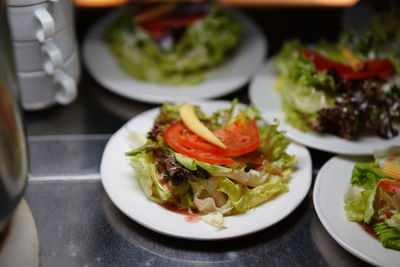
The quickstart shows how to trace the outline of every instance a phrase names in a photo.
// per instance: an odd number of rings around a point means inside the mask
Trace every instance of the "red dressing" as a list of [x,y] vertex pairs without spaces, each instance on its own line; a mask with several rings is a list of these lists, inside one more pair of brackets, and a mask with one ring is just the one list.
[[185,215],[185,220],[192,223],[199,222],[200,220],[200,216],[196,213],[174,206],[168,203],[162,203],[161,206],[169,210],[170,211],[180,214]]

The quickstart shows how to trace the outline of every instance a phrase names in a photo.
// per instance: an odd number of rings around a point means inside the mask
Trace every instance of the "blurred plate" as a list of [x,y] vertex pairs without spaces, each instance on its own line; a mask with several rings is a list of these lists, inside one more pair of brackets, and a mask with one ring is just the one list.
[[86,67],[95,79],[106,88],[113,92],[128,98],[153,103],[161,103],[167,101],[175,101],[193,99],[205,99],[217,97],[227,94],[236,90],[243,86],[249,79],[251,75],[260,65],[266,53],[266,41],[262,33],[253,22],[244,15],[236,11],[228,9],[228,12],[238,19],[242,26],[242,33],[239,44],[234,53],[219,66],[206,72],[206,77],[204,82],[195,85],[187,86],[165,85],[147,82],[136,79],[124,71],[110,52],[108,46],[103,37],[105,32],[108,27],[124,10],[117,10],[113,12],[94,26],[89,32],[83,46],[83,56]]
[[249,96],[252,103],[263,112],[263,116],[267,121],[272,122],[274,118],[278,118],[281,124],[280,128],[287,131],[287,135],[295,141],[307,146],[317,149],[333,153],[352,155],[365,155],[372,154],[376,150],[383,149],[392,145],[400,144],[400,135],[391,139],[385,139],[375,136],[363,136],[355,140],[347,140],[331,134],[321,134],[310,132],[305,132],[293,127],[285,122],[285,116],[281,108],[281,100],[279,94],[276,92],[275,87],[276,74],[272,65],[272,60],[269,60],[261,69],[259,73],[254,78],[251,83],[249,91]]
[[357,161],[357,158],[341,157],[334,157],[327,162],[320,170],[316,179],[313,195],[315,209],[321,222],[330,235],[344,248],[351,253],[365,261],[377,266],[400,266],[400,251],[384,248],[380,242],[365,231],[361,226],[356,223],[347,221],[343,207],[343,196],[350,186],[351,173],[354,165]]
[[[214,240],[231,238],[246,235],[266,228],[278,222],[290,214],[302,201],[309,191],[311,180],[311,160],[308,150],[298,144],[291,144],[288,148],[288,153],[297,157],[297,162],[288,185],[289,191],[278,196],[257,207],[242,214],[224,217],[226,229],[219,230],[201,221],[195,223],[186,221],[184,215],[169,211],[146,197],[136,179],[134,171],[129,163],[129,158],[124,155],[134,145],[129,130],[141,133],[147,133],[152,127],[154,118],[158,115],[159,109],[155,108],[143,113],[132,119],[113,135],[106,146],[102,159],[100,169],[102,182],[106,192],[114,204],[126,215],[133,220],[147,228],[165,235],[188,239],[203,240]],[[228,108],[231,102],[217,101],[198,103],[204,111],[211,112],[221,108]]]

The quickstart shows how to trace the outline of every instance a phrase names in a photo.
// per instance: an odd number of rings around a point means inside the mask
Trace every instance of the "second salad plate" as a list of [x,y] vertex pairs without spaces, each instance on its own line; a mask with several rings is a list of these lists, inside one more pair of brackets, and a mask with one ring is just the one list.
[[366,155],[371,154],[376,150],[383,149],[389,146],[399,144],[400,142],[400,135],[391,139],[385,139],[375,136],[362,136],[355,140],[347,140],[331,134],[321,134],[302,131],[290,125],[285,122],[285,115],[282,110],[280,97],[278,93],[275,89],[275,83],[277,76],[272,65],[272,60],[269,60],[260,70],[254,78],[250,86],[249,92],[249,96],[252,103],[263,112],[263,116],[268,122],[272,122],[276,117],[280,122],[281,128],[287,132],[287,136],[291,138],[295,141],[309,147],[333,153],[348,155]]
[[180,101],[192,99],[206,99],[218,97],[232,92],[238,89],[246,83],[250,78],[252,73],[259,67],[266,53],[267,43],[261,31],[248,17],[237,11],[229,9],[227,12],[235,17],[240,23],[242,27],[242,31],[238,46],[228,58],[219,66],[206,72],[206,76],[204,81],[198,84],[187,86],[165,85],[147,82],[136,79],[128,74],[118,65],[117,61],[109,50],[108,45],[104,37],[105,32],[114,20],[121,15],[123,10],[117,10],[93,26],[86,38],[83,45],[83,56],[86,67],[95,79],[102,85],[109,90],[122,96],[132,99],[152,103],[161,103],[167,101]]

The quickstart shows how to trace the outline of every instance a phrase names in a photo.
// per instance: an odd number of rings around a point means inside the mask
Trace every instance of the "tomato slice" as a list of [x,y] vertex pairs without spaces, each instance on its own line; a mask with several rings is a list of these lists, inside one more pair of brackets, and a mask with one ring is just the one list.
[[337,70],[341,77],[348,79],[362,79],[371,77],[378,76],[386,80],[393,70],[393,66],[389,59],[380,59],[368,60],[364,62],[364,68],[360,71],[356,72],[348,65],[343,64],[338,62],[332,61],[319,53],[314,51],[310,49],[306,49],[302,52],[306,57],[312,60],[318,71],[325,71],[333,68]]
[[186,135],[186,134],[190,134],[190,131],[184,126],[183,122],[179,121],[170,125],[163,133],[165,139],[169,146],[173,148],[176,151],[182,154],[187,156],[198,160],[203,162],[213,164],[230,165],[234,163],[234,160],[230,158],[210,152],[203,151],[195,148],[188,147],[181,143],[182,138],[179,138]]
[[181,122],[173,124],[174,125],[176,137],[179,143],[187,147],[218,155],[231,156],[239,156],[253,151],[259,147],[260,143],[259,135],[256,123],[257,122],[253,120],[246,123],[239,121],[213,132],[227,147],[227,149],[220,148],[210,143],[192,132]]
[[253,151],[258,148],[260,144],[260,140],[257,126],[255,120],[251,120],[246,123],[242,121],[238,121],[223,128],[218,130],[214,131],[214,134],[228,147],[226,151],[226,155],[232,156],[236,156],[245,154]]
[[143,30],[144,30],[154,38],[159,39],[157,38],[161,38],[168,28],[175,27],[183,27],[188,26],[194,23],[202,18],[204,16],[192,15],[194,16],[173,17],[161,18],[142,23],[140,25]]
[[379,182],[378,186],[384,190],[392,194],[398,194],[396,193],[400,192],[400,181],[383,180]]
[[187,26],[192,24],[201,19],[204,16],[195,15],[191,15],[193,16],[170,17],[162,18],[152,20],[148,22],[142,23],[141,26],[150,27],[160,28],[173,27],[178,27]]

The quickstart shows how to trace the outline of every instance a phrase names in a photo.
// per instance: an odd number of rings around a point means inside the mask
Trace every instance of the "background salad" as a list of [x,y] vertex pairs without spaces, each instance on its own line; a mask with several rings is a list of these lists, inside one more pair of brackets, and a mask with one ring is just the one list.
[[393,249],[400,250],[400,146],[396,146],[383,151],[379,151],[375,152],[375,161],[364,163],[357,163],[354,167],[352,173],[351,182],[352,186],[349,188],[344,197],[344,209],[348,220],[359,223],[365,227],[367,231],[371,233],[381,241],[384,247]]
[[210,115],[203,113],[199,107],[195,108],[196,115],[228,148],[222,149],[204,140],[189,130],[182,121],[179,111],[182,105],[176,104],[164,104],[161,109],[152,129],[148,134],[146,144],[127,153],[131,158],[131,163],[137,174],[136,176],[144,192],[148,198],[160,204],[170,206],[199,215],[201,219],[220,229],[224,227],[223,216],[242,213],[265,202],[270,199],[288,190],[287,184],[292,170],[291,166],[295,163],[295,158],[285,152],[290,140],[285,137],[284,132],[277,131],[277,124],[269,125],[260,120],[258,112],[254,107],[248,107],[235,112],[238,101],[234,101],[229,109],[222,109]]
[[287,122],[301,130],[335,134],[343,138],[352,139],[365,132],[374,134],[384,138],[390,138],[399,134],[396,125],[400,117],[400,45],[400,10],[392,9],[387,13],[377,15],[374,19],[370,30],[365,32],[355,32],[349,29],[343,32],[337,43],[330,43],[321,41],[312,46],[306,46],[296,39],[285,43],[275,62],[275,66],[279,74],[276,87],[281,96]]
[[233,17],[221,11],[212,0],[199,3],[175,3],[171,2],[154,4],[123,15],[109,29],[105,35],[110,49],[124,70],[138,79],[156,83],[182,85],[195,84],[204,80],[204,71],[222,63],[230,52],[235,48],[239,41],[241,26]]

